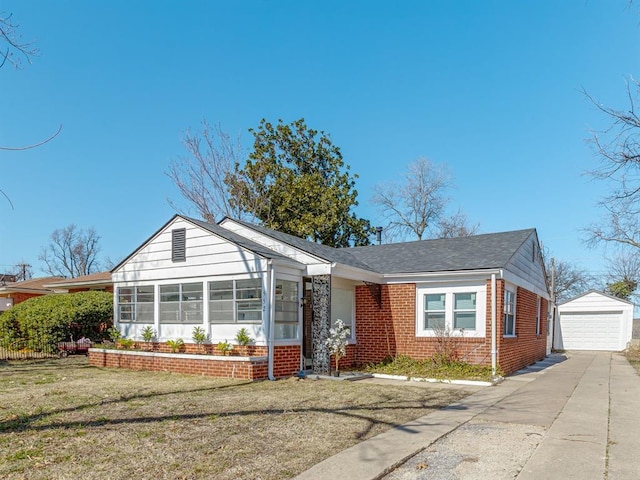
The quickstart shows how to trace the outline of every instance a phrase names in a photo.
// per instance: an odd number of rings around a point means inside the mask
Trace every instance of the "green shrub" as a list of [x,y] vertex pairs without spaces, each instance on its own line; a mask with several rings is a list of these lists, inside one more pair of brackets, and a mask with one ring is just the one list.
[[217,348],[224,357],[233,348],[231,344],[225,340],[226,341],[220,342],[217,344]]
[[236,335],[236,341],[237,345],[242,346],[246,346],[250,344],[254,340],[250,337],[248,329],[245,327],[241,327],[243,328],[239,329]]
[[148,325],[142,330],[141,334],[143,341],[148,344],[155,338],[156,334],[155,330],[149,325]]
[[172,353],[176,353],[180,351],[183,347],[184,346],[184,342],[182,338],[179,338],[175,340],[171,339],[166,341],[167,344],[171,350]]
[[0,316],[0,329],[3,333],[2,343],[12,343],[19,339],[26,339],[35,344],[44,345],[54,345],[61,341],[70,340],[72,335],[75,341],[83,336],[95,341],[100,341],[106,333],[107,329],[113,322],[113,295],[107,292],[93,291],[70,294],[47,295],[32,298],[16,305]]

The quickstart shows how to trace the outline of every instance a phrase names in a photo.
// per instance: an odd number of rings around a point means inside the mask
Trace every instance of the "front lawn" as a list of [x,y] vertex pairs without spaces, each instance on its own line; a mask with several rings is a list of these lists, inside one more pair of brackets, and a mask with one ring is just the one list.
[[465,362],[451,360],[445,361],[438,361],[431,358],[423,360],[418,360],[405,356],[399,356],[385,360],[381,363],[369,365],[365,370],[371,373],[379,373],[391,375],[399,375],[418,378],[429,378],[443,380],[471,380],[486,381],[490,382],[492,379],[492,371],[491,366],[470,364]]
[[628,349],[626,353],[626,357],[629,362],[636,370],[640,374],[640,347],[633,347]]
[[70,359],[0,363],[0,478],[15,479],[85,478],[218,479],[288,479],[320,461],[356,443],[454,402],[469,393],[440,386],[382,385],[372,383],[322,380],[245,382],[157,372],[141,372],[90,367],[84,357]]

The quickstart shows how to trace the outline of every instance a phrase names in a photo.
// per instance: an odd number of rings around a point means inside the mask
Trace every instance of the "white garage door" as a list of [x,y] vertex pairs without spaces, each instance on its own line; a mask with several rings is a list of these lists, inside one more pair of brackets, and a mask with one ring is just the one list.
[[588,312],[562,312],[560,318],[561,334],[562,338],[563,348],[567,350],[605,350],[616,351],[621,349],[619,348],[622,323],[622,311],[615,312],[600,312],[596,313]]

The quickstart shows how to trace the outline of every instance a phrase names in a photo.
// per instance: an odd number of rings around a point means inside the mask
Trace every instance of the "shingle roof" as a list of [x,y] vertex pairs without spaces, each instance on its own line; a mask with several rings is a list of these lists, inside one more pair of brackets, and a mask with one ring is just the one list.
[[374,246],[358,247],[350,249],[353,256],[379,273],[408,273],[454,271],[500,268],[505,267],[515,253],[530,236],[535,233],[535,229],[523,230],[444,239],[436,239]]
[[349,248],[336,248],[317,243],[288,234],[257,225],[248,222],[235,219],[229,219],[235,222],[243,225],[258,232],[301,250],[318,258],[331,262],[335,262],[367,270],[372,270],[367,264],[360,261],[352,255]]
[[534,233],[536,229],[529,229],[507,232],[443,239],[428,240],[348,248],[335,248],[315,243],[304,239],[239,220],[230,219],[256,231],[325,260],[379,273],[385,274],[454,271],[499,268],[504,267],[522,244]]
[[291,259],[275,251],[248,239],[247,238],[220,226],[216,224],[212,224],[199,220],[188,217],[182,216],[182,218],[199,226],[204,229],[240,246],[265,258],[285,260],[291,261]]

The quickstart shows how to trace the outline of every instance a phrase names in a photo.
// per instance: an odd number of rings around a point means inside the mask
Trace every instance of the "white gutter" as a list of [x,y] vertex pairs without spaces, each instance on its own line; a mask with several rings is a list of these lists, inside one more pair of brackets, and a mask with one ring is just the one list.
[[275,328],[275,270],[273,266],[273,262],[269,260],[267,272],[269,284],[268,289],[269,300],[268,337],[267,341],[268,345],[268,380],[276,380],[273,373],[274,369],[274,350]]
[[496,313],[497,303],[496,287],[497,285],[496,278],[496,274],[492,272],[491,277],[491,359],[492,377],[495,377],[497,369],[497,334],[496,330],[497,324],[497,311]]

